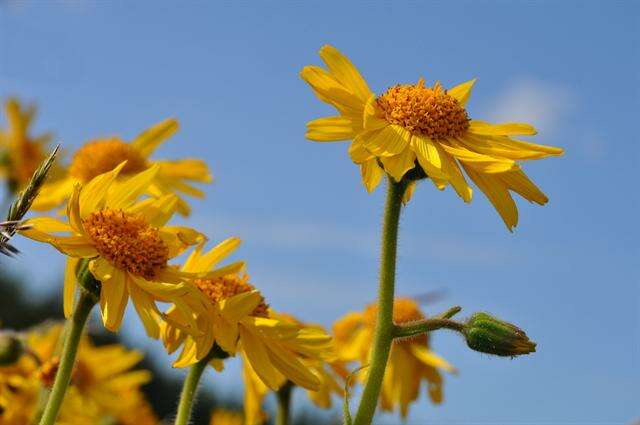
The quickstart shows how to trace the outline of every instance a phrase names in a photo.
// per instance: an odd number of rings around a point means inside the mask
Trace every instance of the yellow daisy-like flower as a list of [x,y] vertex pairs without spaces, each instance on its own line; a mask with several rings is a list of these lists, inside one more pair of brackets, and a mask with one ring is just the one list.
[[[393,86],[380,96],[375,95],[349,59],[332,46],[323,46],[319,53],[329,70],[316,66],[305,66],[300,75],[312,88],[319,99],[335,107],[341,115],[317,119],[308,123],[307,138],[317,141],[353,140],[348,151],[353,161],[361,166],[362,180],[367,190],[371,192],[376,188],[385,172],[399,182],[409,171],[416,169],[426,174],[441,191],[450,183],[458,195],[466,202],[471,202],[472,191],[462,172],[461,167],[492,203],[510,230],[518,223],[518,211],[509,191],[515,192],[530,201],[543,205],[549,200],[528,178],[521,169],[518,161],[538,159],[563,153],[562,149],[516,140],[512,136],[535,135],[536,131],[531,125],[522,123],[493,124],[469,118],[466,107],[475,79],[446,90],[437,82],[431,87],[426,87],[423,78],[416,84],[404,84]],[[405,202],[409,199],[414,188],[414,181],[406,193]]]
[[[206,163],[198,159],[187,159],[172,161],[159,161],[150,159],[156,148],[177,131],[179,125],[176,119],[167,119],[146,130],[128,143],[116,137],[90,141],[75,152],[64,177],[45,184],[33,206],[34,210],[49,210],[63,204],[71,195],[76,183],[86,184],[98,175],[111,171],[123,161],[128,161],[121,171],[121,177],[126,177],[143,171],[157,164],[159,169],[147,190],[149,194],[158,197],[171,193],[180,193],[199,198],[204,196],[203,192],[192,185],[191,182],[210,183],[212,178]],[[177,211],[183,215],[188,215],[191,209],[184,199],[178,196]]]
[[[144,358],[140,352],[128,350],[119,344],[96,346],[84,335],[79,346],[77,361],[72,376],[70,389],[66,396],[57,424],[100,423],[101,419],[112,418],[119,424],[158,424],[150,420],[134,422],[127,422],[134,412],[141,418],[155,418],[141,391],[141,387],[152,378],[147,370],[132,370]],[[63,326],[58,324],[36,329],[27,334],[25,344],[29,352],[22,355],[13,366],[0,367],[0,425],[31,423],[39,407],[44,390],[52,386],[59,363],[58,353],[61,347]]]
[[[189,297],[197,294],[190,282],[199,277],[213,278],[241,269],[243,265],[239,262],[218,270],[201,273],[191,273],[179,270],[168,264],[168,260],[177,256],[193,245],[205,239],[203,235],[190,228],[166,225],[174,213],[178,200],[173,194],[137,202],[138,197],[145,193],[159,171],[159,166],[155,165],[139,174],[114,184],[126,163],[122,163],[110,172],[97,176],[84,186],[77,184],[67,206],[68,223],[49,217],[33,218],[25,221],[31,228],[21,233],[32,239],[50,244],[68,256],[64,285],[64,312],[68,318],[72,311],[76,286],[76,270],[82,259],[88,259],[88,269],[97,280],[101,282],[100,305],[104,326],[113,332],[119,329],[126,306],[130,296],[149,336],[159,338],[158,320],[163,316],[154,302],[171,302],[181,309],[189,309]],[[184,325],[195,331],[195,321],[191,320]]]
[[[390,354],[383,382],[380,401],[380,406],[383,410],[390,411],[399,406],[402,417],[407,417],[410,403],[418,398],[422,379],[426,380],[429,397],[435,403],[442,403],[442,378],[440,370],[455,373],[455,369],[445,360],[429,350],[428,337],[425,335],[394,341]],[[357,361],[363,366],[369,364],[376,321],[377,305],[373,304],[367,307],[364,312],[353,312],[348,314],[334,324],[336,348],[341,359],[345,361]],[[395,324],[411,323],[425,318],[418,305],[414,300],[406,298],[397,298],[394,303],[393,319]],[[366,381],[366,368],[358,374],[362,382]]]
[[[270,317],[268,308],[259,292],[249,283],[247,275],[229,274],[220,277],[197,279],[195,284],[206,298],[207,315],[199,318],[209,323],[203,331],[204,336],[197,338],[184,333],[174,323],[187,323],[184,313],[180,308],[171,308],[166,314],[171,320],[163,324],[162,340],[167,350],[172,353],[184,344],[184,348],[175,363],[175,367],[183,367],[196,362],[195,354],[202,346],[207,348],[207,352],[216,344],[231,356],[239,352],[243,355],[264,384],[273,390],[278,390],[287,379],[299,386],[312,390],[318,390],[320,383],[318,376],[302,362],[302,358],[320,358],[331,346],[331,337],[317,329],[299,326]],[[206,273],[218,259],[217,248],[202,254],[202,246],[197,246],[185,263],[183,271],[189,273]],[[234,249],[238,242],[229,241],[225,249]],[[220,362],[214,362],[213,367],[221,368]]]
[[29,181],[33,173],[45,158],[47,153],[47,146],[51,139],[51,134],[46,134],[36,137],[29,136],[29,128],[36,114],[36,108],[32,105],[23,109],[17,99],[11,98],[6,101],[5,108],[8,126],[5,130],[0,130],[0,175],[8,180],[10,191],[16,192],[24,187]]
[[215,409],[211,414],[209,425],[248,425],[244,420],[242,413],[228,410],[224,409]]
[[[301,362],[318,376],[320,383],[319,389],[306,391],[309,398],[319,408],[328,409],[332,407],[332,395],[334,394],[340,397],[344,397],[344,383],[349,373],[344,362],[338,360],[333,351],[327,351],[322,358],[301,358]],[[259,425],[266,422],[267,416],[262,408],[264,399],[271,390],[262,381],[250,365],[245,356],[243,356],[243,376],[245,388],[244,399],[244,411],[246,419],[246,425]],[[290,315],[269,310],[270,316],[287,323],[304,326],[300,321]],[[313,325],[307,326],[325,332],[320,326]]]

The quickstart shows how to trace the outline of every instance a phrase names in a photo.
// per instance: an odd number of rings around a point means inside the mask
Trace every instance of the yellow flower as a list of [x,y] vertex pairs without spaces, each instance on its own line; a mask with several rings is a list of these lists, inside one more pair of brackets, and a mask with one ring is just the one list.
[[[427,381],[428,394],[434,403],[440,403],[442,399],[442,377],[439,370],[455,373],[455,369],[447,362],[429,349],[428,338],[426,334],[393,342],[383,382],[380,403],[382,410],[391,411],[398,405],[403,419],[408,413],[409,405],[418,398],[422,379]],[[353,312],[348,314],[334,324],[336,348],[341,359],[345,361],[357,361],[362,366],[369,365],[371,350],[376,321],[377,305],[373,304],[366,308],[364,312]],[[406,298],[397,298],[394,303],[394,323],[398,324],[409,323],[425,318],[414,300]],[[366,381],[366,368],[358,374],[362,382]]]
[[9,98],[5,104],[8,127],[5,131],[0,130],[0,147],[2,159],[0,161],[0,175],[8,180],[10,191],[16,192],[24,187],[29,181],[33,173],[45,158],[48,144],[51,138],[51,134],[46,134],[36,137],[31,137],[28,132],[37,110],[32,106],[22,109],[17,99]]
[[[157,424],[158,420],[150,421],[126,422],[132,417],[155,418],[141,391],[141,386],[151,380],[149,371],[131,369],[144,358],[140,352],[128,350],[119,344],[95,346],[87,336],[83,336],[78,351],[77,361],[72,375],[71,386],[66,396],[57,424],[100,423],[100,418],[116,418],[119,424]],[[29,350],[14,365],[0,368],[0,424],[5,425],[30,423],[42,403],[41,394],[52,385],[59,363],[58,354],[61,348],[63,325],[56,324],[35,329],[26,335],[25,345]]]
[[[175,363],[175,367],[184,367],[196,361],[195,354],[202,346],[209,351],[215,343],[231,356],[239,352],[245,356],[252,368],[264,383],[273,390],[277,390],[285,382],[289,380],[302,387],[316,391],[321,384],[315,373],[302,363],[301,359],[307,357],[316,358],[321,356],[331,347],[331,337],[320,330],[283,322],[270,316],[268,308],[259,292],[249,283],[247,275],[229,274],[220,277],[197,279],[195,284],[206,298],[207,316],[201,316],[200,328],[204,336],[200,338],[187,335],[173,324],[188,322],[180,308],[173,307],[166,313],[170,320],[163,324],[162,339],[167,350],[171,353],[184,343],[184,348]],[[182,272],[193,273],[206,273],[219,258],[219,251],[227,252],[237,247],[238,241],[228,241],[206,253],[202,254],[202,246],[197,246],[185,263]],[[219,361],[212,364],[217,368],[222,367]]]
[[[426,87],[423,78],[415,84],[393,86],[380,96],[375,95],[350,60],[332,46],[323,46],[319,53],[329,70],[316,66],[305,66],[300,75],[312,88],[319,99],[335,107],[340,115],[317,119],[308,123],[307,138],[317,141],[353,140],[348,151],[353,161],[361,166],[362,179],[367,191],[374,191],[385,171],[398,182],[412,169],[417,176],[424,172],[441,191],[450,183],[458,195],[466,202],[471,202],[472,191],[462,173],[460,166],[492,203],[510,230],[517,225],[518,211],[509,191],[516,192],[529,201],[543,205],[549,200],[525,175],[517,161],[538,159],[563,153],[562,149],[516,140],[512,136],[537,134],[530,124],[518,123],[493,124],[469,118],[466,107],[475,79],[446,90],[437,82],[431,87]],[[409,200],[415,185],[414,181],[406,193],[405,202]]]
[[[196,197],[203,197],[203,192],[188,182],[210,183],[212,179],[208,167],[203,161],[196,159],[186,159],[174,161],[156,161],[149,158],[156,148],[177,131],[179,123],[174,119],[167,119],[142,132],[131,143],[127,143],[117,137],[90,141],[75,152],[70,165],[66,171],[66,176],[45,185],[32,207],[37,210],[47,210],[57,207],[70,197],[76,183],[85,184],[97,176],[112,170],[123,161],[128,161],[120,174],[124,177],[141,172],[157,164],[160,168],[147,189],[149,194],[158,197],[171,193],[177,192]],[[178,196],[177,211],[185,216],[190,213],[190,208],[184,199]]]
[[243,415],[239,412],[232,411],[224,409],[215,409],[212,413],[210,419],[210,425],[247,425],[244,421]]
[[[215,277],[239,270],[243,263],[236,263],[219,270],[203,273],[190,273],[178,270],[168,264],[168,260],[179,255],[190,246],[203,240],[204,236],[190,228],[166,225],[176,209],[177,198],[171,194],[135,203],[154,180],[160,168],[157,164],[140,173],[114,184],[116,178],[126,164],[122,163],[110,172],[97,176],[84,186],[77,184],[67,206],[68,223],[47,216],[30,219],[26,222],[31,228],[21,232],[27,237],[50,244],[68,256],[64,287],[64,316],[69,317],[72,311],[76,285],[76,270],[82,259],[88,259],[88,269],[97,280],[101,282],[100,306],[105,327],[114,332],[119,328],[130,296],[149,336],[157,338],[159,334],[158,320],[162,315],[156,306],[155,301],[174,303],[179,308],[188,308],[188,299],[194,294],[199,295],[189,283],[198,277]],[[195,323],[191,320],[185,326],[195,331]]]
[[[316,357],[301,357],[301,362],[316,374],[321,384],[316,391],[310,390],[306,391],[309,398],[315,405],[321,408],[328,409],[332,407],[332,393],[342,398],[344,394],[344,381],[349,373],[344,363],[336,358],[333,350],[326,352],[324,358]],[[262,407],[264,399],[271,390],[264,384],[248,362],[245,356],[243,356],[243,376],[245,388],[244,401],[244,406],[246,421],[246,425],[260,425],[267,421],[267,416]],[[303,326],[303,324],[291,315],[270,311],[270,316],[283,322]],[[325,332],[320,326],[308,326]]]

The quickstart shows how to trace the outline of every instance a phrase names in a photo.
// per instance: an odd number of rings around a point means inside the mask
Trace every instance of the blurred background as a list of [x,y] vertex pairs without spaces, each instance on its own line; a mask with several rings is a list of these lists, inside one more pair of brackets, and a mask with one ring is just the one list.
[[[0,99],[15,96],[40,107],[33,133],[51,131],[68,152],[93,138],[118,135],[127,140],[167,117],[177,117],[181,131],[157,151],[155,158],[203,157],[216,178],[205,200],[192,202],[194,213],[187,223],[206,232],[214,242],[235,234],[245,241],[236,257],[246,259],[251,277],[273,307],[327,327],[348,311],[358,310],[373,300],[377,279],[378,238],[384,190],[368,195],[360,184],[359,170],[347,159],[347,143],[317,144],[304,140],[305,122],[333,112],[317,100],[297,74],[304,65],[321,63],[316,51],[327,42],[347,53],[377,94],[396,83],[440,80],[446,88],[475,77],[479,78],[468,106],[471,117],[493,121],[528,121],[538,128],[537,142],[564,147],[566,156],[525,164],[524,169],[551,199],[544,208],[519,200],[520,224],[512,235],[479,190],[471,204],[464,204],[449,188],[441,193],[428,184],[420,185],[401,222],[397,294],[414,296],[437,291],[444,295],[423,306],[431,314],[458,303],[467,314],[482,309],[521,325],[538,344],[537,354],[509,361],[469,351],[457,335],[441,332],[432,336],[433,349],[461,370],[457,376],[446,376],[444,404],[434,407],[424,394],[413,407],[406,423],[508,424],[623,424],[640,416],[637,387],[640,380],[640,303],[638,263],[638,149],[640,1],[483,2],[298,2],[32,1],[0,1]],[[0,320],[4,327],[21,328],[61,313],[61,278],[65,259],[48,246],[17,238],[14,243],[24,252],[16,259],[0,258]],[[173,369],[159,342],[148,339],[134,314],[128,314],[119,338],[127,345],[144,351],[157,376],[147,391],[160,415],[171,416],[185,371]],[[231,360],[225,374],[206,373],[207,394],[200,397],[198,425],[214,404],[239,405],[243,393],[238,364]],[[314,409],[300,390],[293,409],[299,423],[332,423],[339,417],[340,399],[331,413]],[[376,424],[397,424],[399,415],[378,415]]]

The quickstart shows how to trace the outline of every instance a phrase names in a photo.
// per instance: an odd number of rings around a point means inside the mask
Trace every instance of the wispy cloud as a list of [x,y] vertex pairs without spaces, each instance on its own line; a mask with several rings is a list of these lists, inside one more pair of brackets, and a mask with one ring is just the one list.
[[516,121],[529,122],[539,129],[543,134],[548,135],[559,129],[562,121],[572,109],[573,99],[569,90],[561,85],[531,78],[520,78],[509,83],[504,90],[493,102],[489,110],[489,118],[496,122],[511,122]]

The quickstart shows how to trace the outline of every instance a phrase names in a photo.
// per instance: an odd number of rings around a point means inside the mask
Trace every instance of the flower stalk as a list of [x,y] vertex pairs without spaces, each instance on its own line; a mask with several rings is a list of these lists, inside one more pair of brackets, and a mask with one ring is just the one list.
[[276,393],[277,400],[276,425],[288,425],[290,417],[290,406],[291,398],[294,386],[290,381],[287,381]]
[[199,382],[206,367],[212,359],[224,359],[228,357],[228,353],[224,352],[216,343],[213,347],[209,354],[191,366],[184,382],[179,402],[178,409],[175,421],[175,425],[187,425],[191,417],[193,405],[198,388]]
[[91,311],[97,302],[96,296],[82,288],[72,316],[67,322],[67,326],[64,345],[61,355],[59,368],[56,375],[52,389],[40,421],[40,425],[52,425],[54,424],[63,401],[65,394],[70,382],[79,344],[84,327]]
[[353,425],[367,425],[371,423],[376,409],[387,362],[394,336],[393,310],[395,282],[398,230],[403,196],[408,183],[406,179],[396,182],[388,176],[388,186],[383,226],[380,277],[378,293],[378,305],[376,327],[374,336],[372,357],[367,381]]

